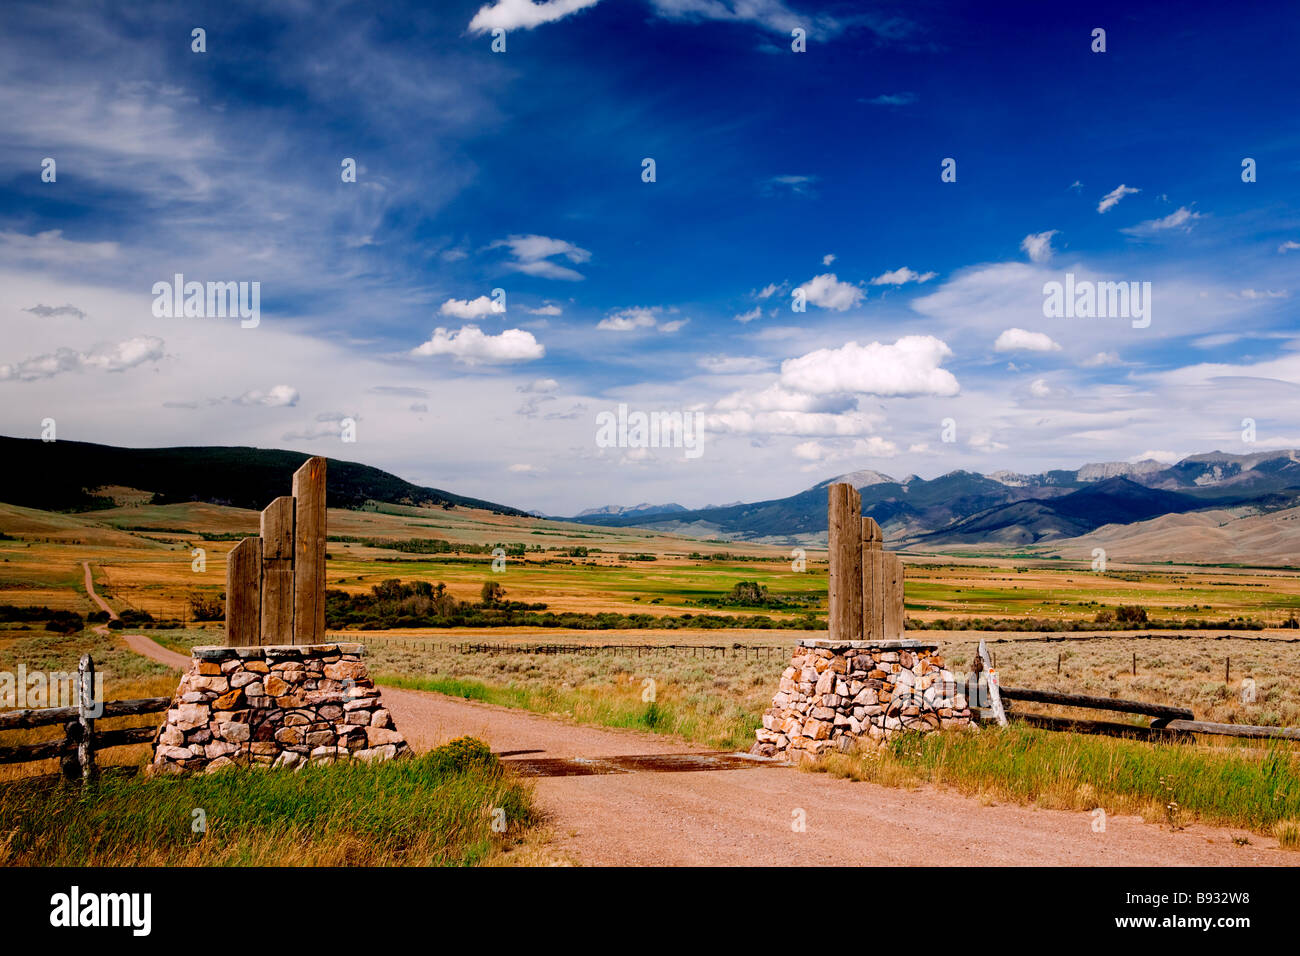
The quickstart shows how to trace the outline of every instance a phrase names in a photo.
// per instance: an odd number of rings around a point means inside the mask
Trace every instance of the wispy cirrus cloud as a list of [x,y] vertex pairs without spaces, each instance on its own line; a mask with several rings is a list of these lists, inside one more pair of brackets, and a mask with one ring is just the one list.
[[1137,188],[1128,187],[1124,184],[1121,184],[1110,192],[1105,195],[1099,203],[1097,209],[1097,213],[1104,213],[1119,203],[1125,196],[1135,194],[1141,191]]

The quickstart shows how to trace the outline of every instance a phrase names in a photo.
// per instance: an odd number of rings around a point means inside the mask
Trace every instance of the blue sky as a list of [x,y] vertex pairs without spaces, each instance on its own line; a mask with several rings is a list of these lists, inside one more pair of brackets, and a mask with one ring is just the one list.
[[[1295,299],[1300,260],[1300,145],[1293,76],[1300,29],[1293,4],[1256,4],[1246,13],[1206,4],[863,4],[754,0],[481,0],[425,4],[5,4],[0,13],[0,430],[34,437],[50,416],[62,438],[144,446],[201,443],[287,447],[373,463],[413,480],[557,514],[608,503],[676,501],[689,506],[780,496],[854,468],[930,476],[954,469],[1031,471],[1101,461],[1299,446],[1300,342]],[[154,316],[152,286],[180,272],[189,280],[260,282],[261,323]],[[1151,325],[1137,329],[1124,317],[1045,318],[1042,287],[1070,273],[1085,281],[1151,282]],[[625,403],[632,409],[701,413],[705,453],[597,446],[596,415]],[[341,419],[356,420],[356,444],[340,442]],[[956,159],[956,182],[941,182],[943,159]],[[356,160],[357,182],[341,181],[343,159]],[[505,290],[505,313],[487,307],[493,289]],[[492,27],[505,29],[505,52],[492,52]],[[192,51],[192,28],[205,29],[206,52]],[[791,51],[794,28],[806,30],[806,52]],[[1256,420],[1255,443],[1242,441],[1242,419]],[[1106,52],[1092,52],[1094,28],[1106,30]],[[1257,181],[1241,181],[1245,157],[1256,161]],[[56,160],[56,181],[41,180],[44,158]],[[643,159],[654,158],[656,181],[642,182]],[[803,288],[809,305],[793,313],[792,291]]]

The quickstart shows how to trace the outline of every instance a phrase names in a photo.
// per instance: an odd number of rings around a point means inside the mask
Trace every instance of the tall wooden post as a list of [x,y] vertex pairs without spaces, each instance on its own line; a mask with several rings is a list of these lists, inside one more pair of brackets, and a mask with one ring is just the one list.
[[301,645],[323,643],[325,635],[325,608],[324,601],[327,522],[326,507],[326,458],[313,456],[293,475],[292,490],[295,501],[294,566],[294,598],[293,643]]
[[865,640],[898,640],[903,638],[903,565],[898,555],[883,550],[883,532],[873,518],[866,516],[861,518],[863,635]]
[[227,559],[226,606],[225,620],[227,645],[233,647],[258,645],[260,636],[261,576],[261,538],[243,538],[230,552]]
[[828,578],[829,636],[832,641],[853,641],[862,639],[862,562],[860,509],[861,503],[860,495],[852,485],[847,483],[835,483],[828,487],[828,531],[829,573]]
[[260,641],[261,645],[285,645],[294,643],[294,497],[283,496],[276,499],[261,512],[262,566],[261,622]]

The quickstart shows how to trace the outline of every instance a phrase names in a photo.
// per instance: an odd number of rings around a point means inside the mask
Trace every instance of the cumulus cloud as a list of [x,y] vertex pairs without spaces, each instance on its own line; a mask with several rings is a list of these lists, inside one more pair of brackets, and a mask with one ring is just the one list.
[[567,241],[533,234],[525,235],[513,235],[490,244],[489,248],[508,247],[512,255],[512,261],[508,263],[508,267],[520,272],[537,277],[573,281],[577,281],[584,278],[579,272],[552,260],[561,256],[576,264],[586,263],[591,257],[591,252]]
[[906,266],[892,271],[888,271],[870,280],[872,285],[891,285],[900,286],[911,282],[924,283],[938,276],[936,272],[917,273]]
[[1047,352],[1060,350],[1061,346],[1045,333],[1033,332],[1018,328],[1009,328],[1002,332],[995,341],[994,348],[997,352],[1020,351]]
[[507,31],[521,28],[530,30],[538,26],[559,20],[574,13],[596,5],[600,0],[544,0],[538,3],[531,0],[496,0],[481,7],[472,19],[468,28],[471,33],[480,34],[499,28]]
[[781,383],[788,388],[814,395],[837,393],[854,393],[884,396],[953,396],[960,391],[957,379],[940,364],[953,353],[946,343],[928,334],[901,337],[893,345],[874,342],[864,345],[852,341],[837,349],[822,349],[785,361],[781,368]]
[[519,329],[508,329],[496,335],[485,334],[476,325],[467,325],[458,330],[450,330],[440,327],[435,329],[432,338],[411,351],[411,355],[422,356],[448,355],[464,365],[497,364],[536,360],[544,356],[545,350],[530,332]]
[[441,314],[464,320],[472,320],[495,314],[501,314],[502,310],[497,310],[495,301],[487,296],[481,296],[472,300],[449,299],[443,303],[439,310]]
[[822,262],[824,266],[830,266],[837,257],[833,254],[827,254],[822,257]]
[[1141,190],[1121,184],[1102,198],[1097,208],[1098,213],[1104,213],[1120,202],[1126,195],[1138,193]]
[[121,372],[147,362],[162,360],[164,340],[153,336],[138,336],[117,343],[97,345],[85,352],[62,347],[53,353],[40,355],[11,364],[0,364],[0,380],[32,381],[52,377],[64,372],[94,370],[112,372]]
[[834,273],[818,275],[796,288],[803,291],[807,301],[822,308],[838,311],[845,311],[857,305],[864,296],[862,290],[849,283],[839,281]]
[[71,316],[81,319],[86,319],[86,313],[82,310],[69,304],[57,307],[52,307],[40,304],[23,310],[43,318]]
[[1058,230],[1051,230],[1045,232],[1027,235],[1021,242],[1020,247],[1029,257],[1032,262],[1043,262],[1049,260],[1054,252],[1051,243],[1051,238],[1058,234]]
[[246,392],[235,400],[236,404],[251,406],[278,407],[293,407],[299,402],[299,393],[297,389],[288,385],[274,385],[268,390],[253,389]]

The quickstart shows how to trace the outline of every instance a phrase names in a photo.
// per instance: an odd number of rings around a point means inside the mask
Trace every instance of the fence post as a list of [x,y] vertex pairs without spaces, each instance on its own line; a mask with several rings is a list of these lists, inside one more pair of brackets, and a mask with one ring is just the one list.
[[1007,720],[1000,696],[997,674],[991,662],[985,642],[982,638],[979,644],[978,651],[986,676],[986,683],[988,690],[990,706],[999,725],[1007,726]]
[[93,661],[88,653],[81,657],[78,667],[78,705],[80,736],[77,747],[77,756],[83,782],[92,782],[97,775],[93,743],[94,720],[87,715],[94,712],[94,677],[95,671]]
[[312,456],[294,473],[291,489],[295,500],[294,572],[294,643],[301,645],[323,643],[325,631],[325,615],[324,596],[327,529],[326,458]]
[[860,517],[860,496],[850,483],[835,483],[828,487],[828,552],[829,566],[828,581],[829,637],[835,641],[861,640],[862,636],[862,525]]
[[227,560],[226,600],[225,617],[227,645],[233,647],[257,645],[260,637],[261,585],[261,538],[243,538],[229,553]]
[[272,501],[261,513],[260,519],[262,583],[260,641],[262,645],[284,645],[294,643],[294,572],[293,568],[294,534],[294,497],[282,496]]

